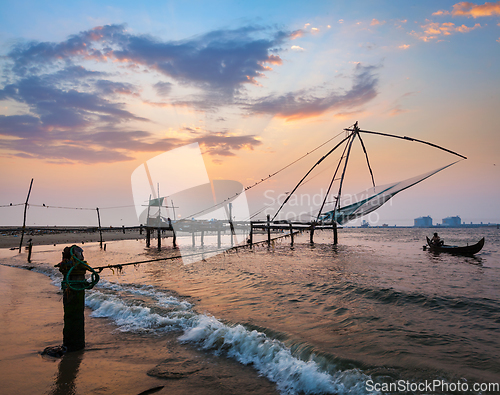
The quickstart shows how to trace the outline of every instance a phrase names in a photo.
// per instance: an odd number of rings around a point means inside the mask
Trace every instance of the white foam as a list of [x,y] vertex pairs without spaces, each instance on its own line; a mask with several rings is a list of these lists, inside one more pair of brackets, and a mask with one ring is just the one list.
[[319,365],[312,360],[305,362],[293,356],[290,350],[282,342],[269,338],[264,334],[255,330],[249,331],[241,325],[229,326],[212,317],[200,315],[196,325],[187,329],[179,340],[199,343],[205,349],[223,352],[245,365],[252,364],[258,372],[277,384],[278,389],[281,393],[292,394],[302,393],[309,394],[319,393],[346,394],[367,394],[364,383],[370,378],[356,369],[340,372],[334,376],[320,370]]
[[[232,358],[246,365],[252,364],[259,373],[277,384],[278,391],[285,394],[312,393],[351,394],[367,394],[365,383],[370,377],[355,369],[337,372],[333,375],[323,371],[314,360],[303,361],[293,356],[289,348],[279,341],[268,337],[263,333],[254,330],[250,331],[241,325],[226,325],[214,317],[194,312],[191,304],[156,290],[151,286],[135,286],[118,284],[105,281],[99,284],[105,291],[94,290],[87,293],[86,304],[95,311],[90,315],[97,317],[106,317],[115,321],[121,331],[147,332],[181,330],[185,333],[179,337],[180,341],[197,343],[203,348]],[[154,301],[152,305],[124,298],[125,293],[147,297]],[[122,293],[122,297],[117,296],[114,292]]]

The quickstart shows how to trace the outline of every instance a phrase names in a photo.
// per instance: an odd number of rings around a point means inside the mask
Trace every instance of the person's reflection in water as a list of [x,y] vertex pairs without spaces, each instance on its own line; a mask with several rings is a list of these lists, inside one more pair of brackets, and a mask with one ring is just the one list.
[[76,395],[76,380],[81,362],[82,362],[84,351],[68,352],[64,355],[59,363],[58,374],[56,381],[50,395]]

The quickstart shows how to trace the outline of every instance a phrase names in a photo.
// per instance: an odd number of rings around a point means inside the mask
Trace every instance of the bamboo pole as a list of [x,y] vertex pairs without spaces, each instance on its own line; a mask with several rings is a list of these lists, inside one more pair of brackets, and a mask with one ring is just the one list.
[[25,204],[24,213],[23,225],[22,230],[21,238],[19,248],[19,253],[21,252],[22,246],[25,230],[26,222],[26,218],[28,202],[30,195],[32,187],[33,182],[33,178],[32,177],[28,193]]
[[253,246],[253,224],[250,220],[250,227],[249,238],[249,242],[250,246]]
[[160,250],[161,252],[161,229],[159,228],[157,229],[158,247],[157,246],[159,252]]
[[99,231],[100,235],[100,247],[102,250],[103,246],[102,231],[100,217],[99,208],[96,208],[98,220]]
[[[358,132],[364,133],[384,136],[397,138],[407,140],[409,141],[413,141],[425,144],[452,154],[460,157],[464,159],[467,159],[467,157],[445,148],[432,143],[406,136],[400,136],[384,133],[364,130],[360,130],[356,124],[356,128]],[[343,130],[350,131],[354,131],[351,129],[345,129]]]
[[269,247],[271,243],[270,226],[270,216],[268,213],[267,218],[267,237],[268,235],[267,241],[268,247]]
[[286,204],[293,194],[302,183],[307,177],[314,169],[317,166],[333,152],[342,144],[352,136],[350,135],[346,137],[341,141],[333,148],[326,154],[317,161],[313,166],[299,182],[294,188],[288,195],[284,202],[281,205],[274,215],[273,220],[274,220],[279,213],[283,206]]

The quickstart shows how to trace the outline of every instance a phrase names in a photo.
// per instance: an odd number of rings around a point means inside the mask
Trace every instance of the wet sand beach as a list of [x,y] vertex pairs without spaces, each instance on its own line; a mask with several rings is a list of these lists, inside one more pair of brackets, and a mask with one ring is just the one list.
[[62,344],[63,314],[62,295],[60,290],[52,284],[47,276],[28,270],[0,265],[0,372],[1,392],[7,394],[136,394],[144,393],[173,394],[276,394],[275,386],[257,374],[252,368],[228,359],[209,355],[191,346],[181,344],[176,340],[181,333],[171,333],[153,338],[139,334],[121,332],[107,319],[89,317],[90,309],[86,308],[86,350],[70,353],[61,358],[42,356],[41,352],[47,347]]

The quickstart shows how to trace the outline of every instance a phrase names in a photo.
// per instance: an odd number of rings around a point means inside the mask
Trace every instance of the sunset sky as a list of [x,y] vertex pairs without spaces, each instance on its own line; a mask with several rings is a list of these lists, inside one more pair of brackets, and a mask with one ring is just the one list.
[[[90,210],[62,209],[51,207],[102,208],[103,225],[135,225],[137,221],[131,187],[131,173],[144,162],[164,152],[196,142],[200,145],[209,179],[237,180],[247,188],[339,134],[335,139],[277,175],[246,192],[251,214],[255,213],[292,188],[321,156],[344,137],[343,129],[358,121],[361,129],[414,137],[445,147],[469,157],[399,195],[369,219],[375,224],[412,225],[415,217],[430,215],[436,224],[444,217],[458,215],[466,222],[500,222],[500,2],[477,3],[446,1],[262,1],[246,2],[224,1],[98,1],[70,2],[3,1],[0,16],[0,207],[0,225],[22,225],[22,205],[9,207],[25,201],[31,177],[34,181],[27,225],[96,225],[96,214]],[[420,143],[366,135],[364,139],[377,185],[403,180],[446,165],[459,158]],[[372,186],[361,146],[355,143],[344,189],[345,193],[356,193]],[[303,199],[325,192],[341,154],[336,152],[297,193]],[[172,162],[164,171],[188,176],[182,164]]]

